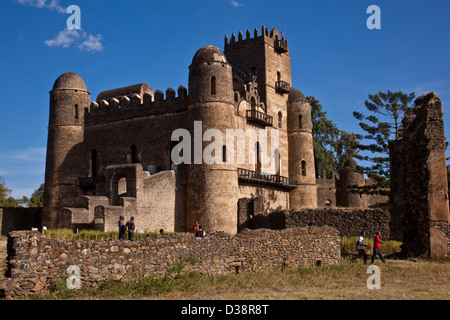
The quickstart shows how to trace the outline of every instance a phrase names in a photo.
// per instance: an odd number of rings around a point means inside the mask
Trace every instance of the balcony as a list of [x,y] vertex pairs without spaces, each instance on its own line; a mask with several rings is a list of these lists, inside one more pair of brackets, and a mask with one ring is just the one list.
[[79,177],[78,182],[79,180],[79,186],[83,188],[96,188],[94,187],[98,184],[105,183],[105,176],[97,176],[95,177]]
[[268,185],[276,187],[283,189],[290,190],[297,188],[297,180],[290,178],[277,175],[269,175],[254,171],[240,168],[238,168],[238,179],[245,182]]
[[283,39],[279,40],[276,40],[274,43],[274,47],[276,52],[280,53],[284,53],[288,51],[288,48],[287,41]]
[[264,126],[264,127],[269,126],[273,126],[273,117],[270,116],[265,113],[259,111],[253,110],[247,110],[246,114],[247,122],[251,122]]
[[291,92],[290,91],[290,84],[284,81],[278,80],[275,85],[276,91],[283,94]]

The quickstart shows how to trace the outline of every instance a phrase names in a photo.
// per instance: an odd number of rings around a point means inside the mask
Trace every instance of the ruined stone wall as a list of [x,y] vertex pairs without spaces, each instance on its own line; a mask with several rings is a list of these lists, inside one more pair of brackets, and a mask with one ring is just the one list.
[[390,143],[391,176],[391,214],[399,236],[404,241],[403,251],[410,256],[424,256],[441,259],[450,256],[449,207],[443,112],[440,99],[435,93],[427,93],[416,99],[413,111],[405,115],[403,122],[403,139]]
[[80,273],[81,287],[94,287],[105,281],[132,280],[138,275],[157,277],[170,276],[174,266],[185,264],[184,272],[195,271],[203,275],[230,275],[242,271],[258,271],[285,266],[290,267],[310,267],[318,265],[330,265],[338,263],[340,256],[340,242],[338,230],[327,227],[317,227],[288,229],[281,231],[265,230],[245,231],[236,236],[232,236],[222,233],[210,234],[203,238],[193,238],[187,235],[173,235],[153,236],[141,241],[62,241],[47,239],[41,233],[24,231],[10,233],[8,239],[8,265],[7,278],[0,285],[0,291],[8,298],[14,298],[25,294],[45,292],[51,289],[52,284],[60,277],[68,278],[66,271],[71,266],[79,267]]
[[0,208],[0,221],[1,235],[6,236],[10,232],[17,230],[30,230],[33,228],[38,228],[41,226],[42,212],[42,208]]
[[[276,229],[292,228],[310,226],[317,226],[315,227],[328,226],[333,227],[339,231],[340,236],[352,237],[360,235],[361,231],[365,231],[369,235],[374,235],[376,231],[380,231],[384,239],[391,239],[391,231],[392,227],[390,214],[388,208],[369,209],[365,208],[327,208],[305,209],[297,211],[290,210],[274,212],[268,214],[258,213],[258,199],[240,199],[240,209],[239,213],[240,217],[240,224],[244,227],[251,229],[265,228]],[[252,205],[247,207],[254,208],[254,215],[251,216],[245,209],[245,205],[249,203]]]

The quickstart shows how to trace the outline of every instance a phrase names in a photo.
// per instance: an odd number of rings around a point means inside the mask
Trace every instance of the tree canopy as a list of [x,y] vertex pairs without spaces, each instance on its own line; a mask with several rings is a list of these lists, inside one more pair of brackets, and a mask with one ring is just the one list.
[[415,93],[406,94],[400,91],[396,92],[389,91],[386,93],[380,92],[374,95],[368,95],[369,99],[365,101],[365,107],[371,114],[365,115],[359,112],[354,111],[353,116],[359,121],[359,125],[364,132],[365,130],[365,135],[361,136],[362,141],[367,141],[367,144],[361,143],[357,146],[360,152],[356,156],[357,159],[366,161],[372,165],[362,166],[362,168],[368,177],[376,181],[379,187],[388,187],[390,174],[389,151],[389,141],[401,139],[402,131],[401,120],[409,108],[413,108],[409,105],[415,99]]
[[323,172],[339,171],[343,168],[346,160],[355,156],[356,148],[359,143],[359,136],[353,133],[344,130],[340,130],[335,123],[327,117],[327,112],[323,111],[323,108],[319,101],[313,97],[306,97],[307,101],[309,102],[311,107],[312,129],[314,141],[315,162],[316,170],[316,175],[321,176]]

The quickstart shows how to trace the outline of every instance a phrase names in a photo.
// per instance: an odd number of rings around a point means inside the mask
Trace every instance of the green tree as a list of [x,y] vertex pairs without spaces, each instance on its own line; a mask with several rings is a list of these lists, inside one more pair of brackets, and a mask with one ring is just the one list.
[[28,207],[43,207],[43,203],[44,185],[45,185],[43,182],[37,190],[35,190],[28,202]]
[[360,143],[357,149],[363,152],[356,154],[357,159],[366,161],[372,165],[361,167],[368,177],[376,181],[378,187],[388,187],[390,174],[389,151],[388,147],[389,141],[398,140],[402,135],[401,120],[408,109],[411,108],[410,103],[415,99],[415,93],[406,94],[400,91],[396,92],[389,91],[386,93],[380,92],[374,95],[369,95],[369,100],[365,100],[365,106],[371,114],[367,116],[359,112],[354,112],[353,115],[359,122],[360,127],[366,133],[362,137],[362,141],[368,141],[367,144]]
[[311,108],[312,128],[314,143],[316,174],[321,175],[324,171],[328,173],[332,171],[338,171],[342,169],[347,159],[354,157],[359,138],[356,134],[339,129],[331,120],[327,118],[327,112],[323,111],[323,108],[319,101],[313,97],[307,97],[306,99],[310,104]]
[[10,196],[12,190],[7,187],[5,179],[2,177],[0,177],[0,207],[18,207],[19,205],[19,201]]

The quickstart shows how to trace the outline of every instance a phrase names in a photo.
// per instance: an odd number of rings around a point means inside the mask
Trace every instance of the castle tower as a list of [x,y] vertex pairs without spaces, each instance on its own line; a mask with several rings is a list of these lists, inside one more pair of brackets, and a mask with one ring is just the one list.
[[[235,125],[233,98],[232,71],[231,67],[222,51],[215,46],[207,45],[199,50],[194,56],[189,75],[189,95],[190,101],[188,111],[188,126],[192,139],[192,164],[188,165],[187,206],[186,220],[188,231],[197,220],[207,232],[224,231],[232,234],[237,233],[237,207],[238,189],[237,168],[235,164],[220,163],[223,159],[224,146],[226,142],[226,129],[234,129]],[[209,165],[202,156],[203,150],[213,142],[206,141],[199,145],[194,145],[194,137],[203,136],[208,129],[218,130],[223,138],[223,145],[208,154],[213,154],[217,161]],[[197,130],[193,122],[201,122],[202,126]],[[212,140],[217,141],[215,136]]]
[[287,105],[288,117],[287,121],[289,152],[289,177],[297,180],[299,186],[295,189],[291,191],[289,197],[290,209],[298,210],[304,208],[317,208],[317,192],[315,172],[314,151],[314,147],[312,131],[312,126],[310,106],[302,92],[294,88],[291,88]]
[[269,29],[263,26],[260,35],[255,28],[252,38],[250,31],[247,30],[245,40],[241,31],[236,38],[234,33],[229,40],[226,35],[224,53],[235,71],[250,75],[256,77],[258,93],[266,108],[266,113],[274,119],[277,119],[280,113],[283,118],[286,119],[286,107],[288,94],[292,83],[291,66],[288,43],[277,29],[272,29],[269,33]]
[[347,188],[364,187],[365,185],[365,178],[364,173],[358,172],[357,167],[357,162],[352,158],[347,160],[345,164],[343,169],[339,173],[339,177],[340,177],[337,188],[337,205],[345,207],[366,207],[367,205],[366,197],[355,192],[350,192]]
[[[72,206],[80,194],[80,190],[78,186],[79,167],[83,162],[83,152],[79,151],[84,135],[84,120],[85,108],[89,108],[90,100],[90,95],[82,78],[73,73],[63,73],[55,82],[53,88],[50,92],[50,107],[48,135],[46,169],[45,178],[44,201],[42,224],[48,228],[70,227],[70,222],[59,216],[60,209],[67,206]],[[71,154],[77,156],[69,156]]]

